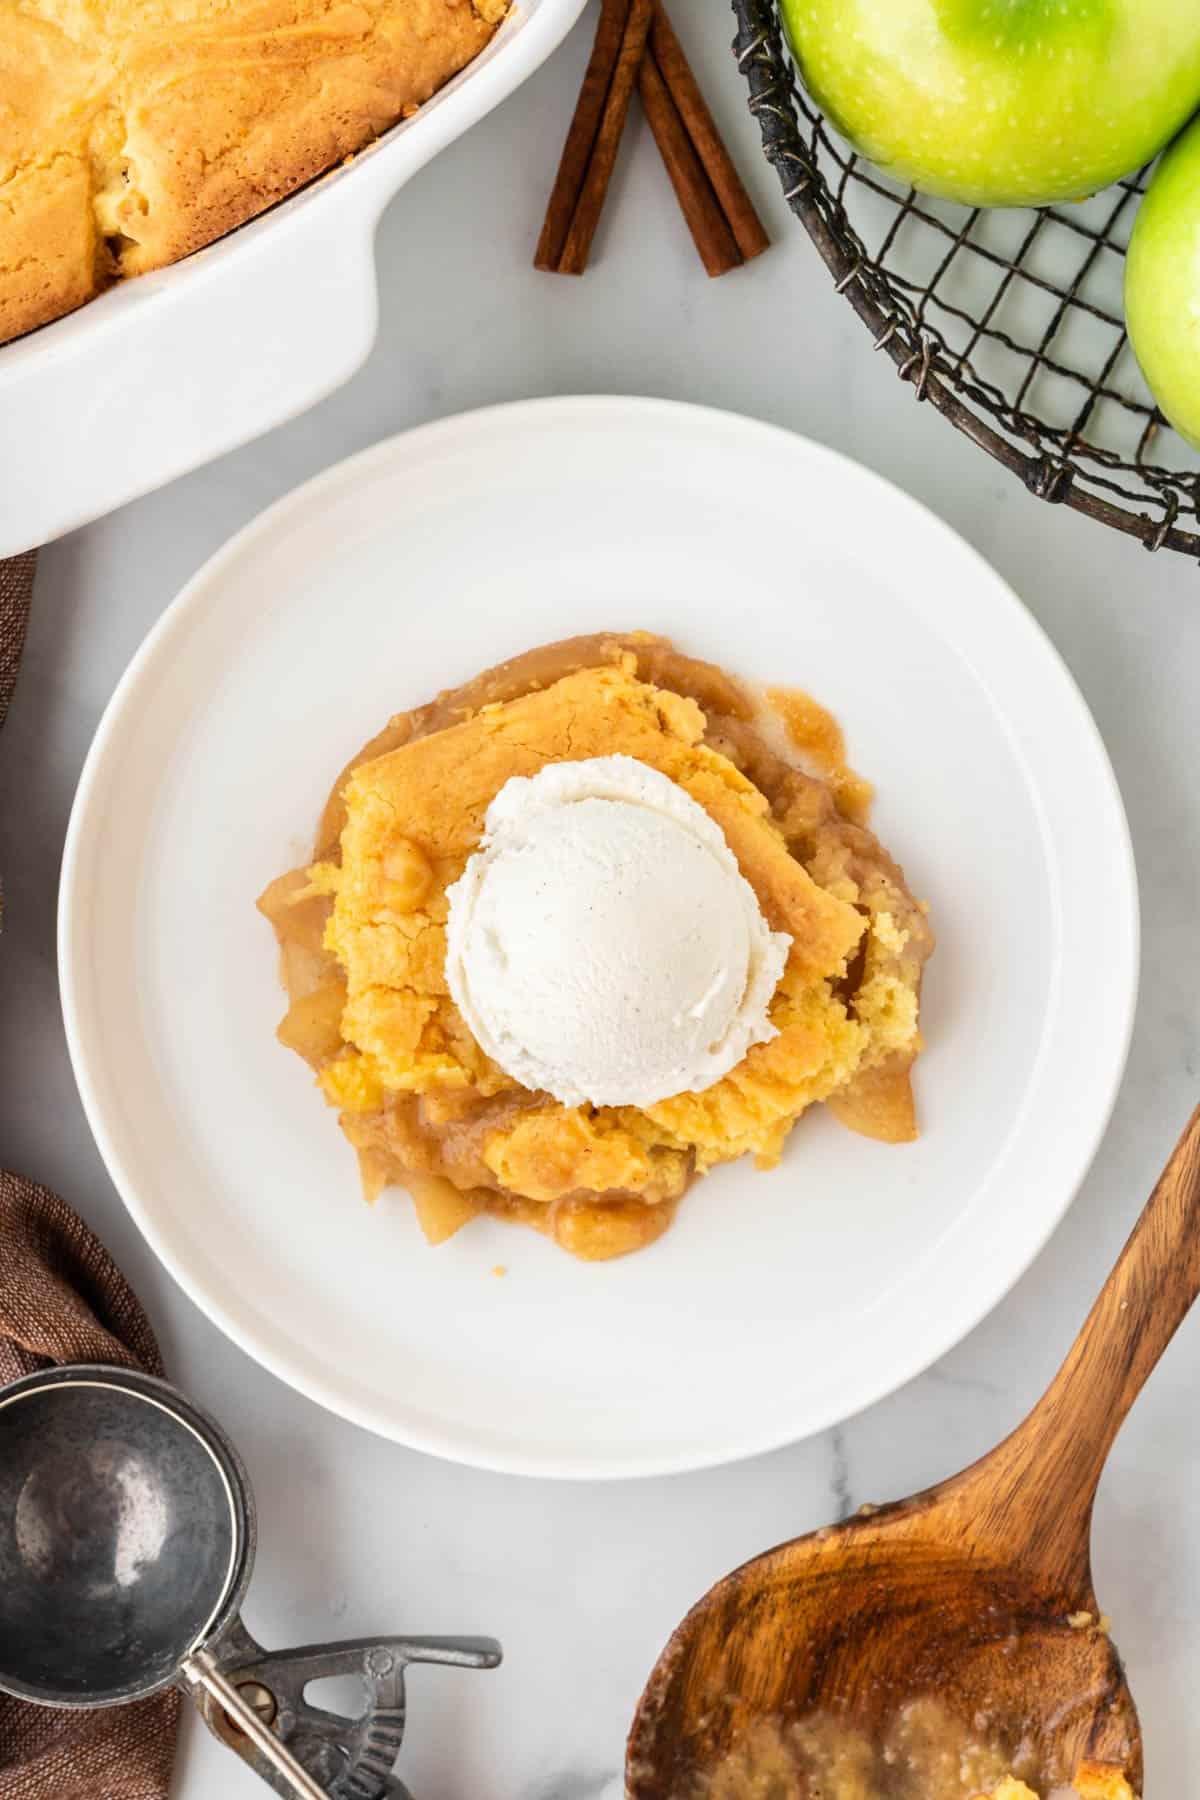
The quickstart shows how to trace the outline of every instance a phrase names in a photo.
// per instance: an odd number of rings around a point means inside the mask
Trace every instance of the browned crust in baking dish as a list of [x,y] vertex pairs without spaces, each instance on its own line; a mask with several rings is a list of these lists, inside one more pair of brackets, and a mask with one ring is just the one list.
[[362,147],[423,103],[485,47],[506,8],[506,0],[0,0],[0,342],[78,307],[112,281],[163,266],[220,237]]

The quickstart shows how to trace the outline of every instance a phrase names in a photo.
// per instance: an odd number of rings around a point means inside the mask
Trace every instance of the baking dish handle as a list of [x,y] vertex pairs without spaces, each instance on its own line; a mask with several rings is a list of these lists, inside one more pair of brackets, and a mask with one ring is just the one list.
[[584,0],[514,0],[507,19],[486,50],[420,110],[355,158],[222,240],[169,268],[120,284],[76,312],[0,349],[0,558],[61,535],[290,419],[328,394],[360,366],[374,342],[378,310],[373,248],[375,228],[384,206],[431,158],[488,113],[544,61],[582,11]]
[[387,196],[371,181],[344,187],[345,206],[320,205],[322,184],[181,263],[118,285],[77,312],[0,351],[0,495],[0,558],[46,542],[295,416],[345,381],[367,356],[374,339],[378,314],[373,245],[376,218]]

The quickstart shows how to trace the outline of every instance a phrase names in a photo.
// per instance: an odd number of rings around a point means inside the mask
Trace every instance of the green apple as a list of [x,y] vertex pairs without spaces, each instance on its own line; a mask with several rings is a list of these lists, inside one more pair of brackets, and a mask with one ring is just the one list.
[[784,20],[807,86],[833,121],[861,152],[895,177],[927,191],[978,205],[1039,205],[1086,196],[1149,161],[1200,106],[1200,0],[780,0]]
[[1127,257],[1125,298],[1128,331],[1140,366],[1162,412],[1188,441],[1200,449],[1200,125],[1198,121],[1180,137],[1161,161],[1137,217]]

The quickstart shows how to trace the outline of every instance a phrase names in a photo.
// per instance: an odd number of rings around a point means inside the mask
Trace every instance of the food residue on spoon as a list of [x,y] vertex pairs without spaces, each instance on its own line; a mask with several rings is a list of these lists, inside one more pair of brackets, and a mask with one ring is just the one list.
[[1070,1784],[1046,1783],[1029,1744],[1003,1749],[984,1718],[967,1724],[936,1698],[924,1697],[902,1706],[880,1740],[828,1710],[791,1722],[772,1717],[757,1721],[713,1770],[698,1776],[688,1800],[1137,1800],[1123,1772],[1116,1764],[1081,1763]]

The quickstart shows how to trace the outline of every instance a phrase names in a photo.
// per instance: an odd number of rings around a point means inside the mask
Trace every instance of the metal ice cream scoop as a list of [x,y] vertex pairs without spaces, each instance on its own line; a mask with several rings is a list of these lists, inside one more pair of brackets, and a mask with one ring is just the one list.
[[[59,1707],[99,1707],[134,1701],[173,1684],[192,1697],[210,1729],[279,1793],[294,1800],[412,1800],[392,1771],[405,1725],[404,1669],[413,1661],[492,1669],[500,1662],[500,1645],[485,1638],[368,1638],[267,1653],[247,1632],[237,1613],[250,1577],[256,1542],[255,1508],[246,1472],[233,1447],[212,1419],[165,1382],[114,1367],[80,1364],[39,1372],[0,1390],[0,1689],[29,1701]],[[322,1677],[359,1676],[367,1699],[362,1715],[350,1720],[306,1702],[305,1687]]]

